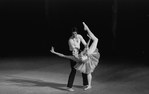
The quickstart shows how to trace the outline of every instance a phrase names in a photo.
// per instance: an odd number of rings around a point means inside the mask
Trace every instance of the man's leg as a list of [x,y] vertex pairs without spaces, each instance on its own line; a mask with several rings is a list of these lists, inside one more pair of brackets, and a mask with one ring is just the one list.
[[76,64],[76,62],[72,60],[70,60],[71,71],[69,75],[67,86],[68,88],[72,88],[72,87],[76,73],[76,69],[74,67]]
[[83,73],[82,74],[83,82],[83,86],[87,86],[88,84],[87,74]]

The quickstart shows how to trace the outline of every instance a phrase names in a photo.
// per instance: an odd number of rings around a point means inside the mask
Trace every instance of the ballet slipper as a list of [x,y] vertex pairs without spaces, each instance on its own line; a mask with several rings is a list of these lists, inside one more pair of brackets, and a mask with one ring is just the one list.
[[88,86],[85,88],[83,89],[86,90],[91,89],[93,87],[89,85],[90,86]]
[[75,91],[74,90],[74,89],[67,87],[67,90],[71,92]]

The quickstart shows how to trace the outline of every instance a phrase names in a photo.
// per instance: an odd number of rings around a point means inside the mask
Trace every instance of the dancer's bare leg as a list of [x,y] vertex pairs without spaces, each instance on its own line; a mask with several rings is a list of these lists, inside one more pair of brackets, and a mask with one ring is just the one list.
[[87,90],[91,88],[92,86],[91,87],[92,78],[92,74],[90,73],[91,74],[87,74],[88,84],[88,86],[83,90]]
[[91,54],[96,50],[98,42],[98,38],[94,35],[85,23],[83,22],[84,27],[84,31],[85,29],[88,33],[90,37],[93,41],[93,42],[89,48],[88,50],[88,54]]
[[91,73],[87,75],[88,79],[89,86],[91,86],[92,77]]
[[[91,32],[87,25],[83,22],[84,27],[84,31],[85,29],[87,31],[89,36],[93,41],[91,45],[87,51],[87,54],[93,54],[97,47],[98,42],[98,38]],[[92,77],[91,73],[87,75],[88,81],[88,87],[84,89],[87,90],[91,88]]]

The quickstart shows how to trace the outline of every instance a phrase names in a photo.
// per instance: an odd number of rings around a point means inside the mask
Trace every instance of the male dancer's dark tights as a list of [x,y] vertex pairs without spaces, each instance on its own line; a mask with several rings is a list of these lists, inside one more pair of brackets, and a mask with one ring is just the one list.
[[[76,69],[74,67],[76,64],[76,62],[72,60],[70,60],[71,71],[69,75],[67,86],[67,87],[72,88],[72,87],[76,73]],[[88,85],[87,76],[87,74],[82,73],[83,83],[84,86]]]

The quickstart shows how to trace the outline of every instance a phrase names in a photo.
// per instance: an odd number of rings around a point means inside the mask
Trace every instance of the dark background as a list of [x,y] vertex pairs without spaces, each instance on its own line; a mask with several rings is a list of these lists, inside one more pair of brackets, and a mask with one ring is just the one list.
[[148,37],[149,27],[148,29],[149,23],[149,0],[117,0],[117,19],[116,32],[114,33],[112,32],[113,22],[113,8],[114,0],[1,0],[0,3],[0,57],[9,56],[21,56],[40,55],[42,56],[47,55],[51,55],[49,50],[51,46],[54,46],[57,51],[67,54],[69,52],[68,45],[68,40],[71,35],[71,29],[74,25],[78,28],[79,32],[85,39],[87,42],[86,31],[83,31],[83,27],[82,23],[83,21],[88,25],[91,30],[99,39],[99,43],[98,47],[101,54],[101,56],[123,56],[134,57],[139,56],[143,57],[148,56]]

